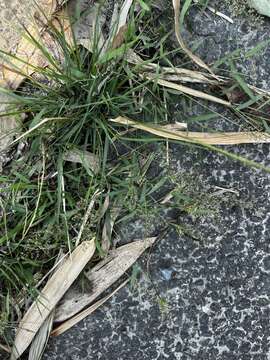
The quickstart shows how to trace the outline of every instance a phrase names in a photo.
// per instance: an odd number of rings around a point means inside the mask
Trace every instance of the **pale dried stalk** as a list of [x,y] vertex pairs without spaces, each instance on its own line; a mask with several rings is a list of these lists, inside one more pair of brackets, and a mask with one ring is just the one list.
[[44,119],[34,126],[21,135],[12,142],[10,143],[10,147],[11,146],[18,142],[29,135],[30,134],[37,129],[45,124],[50,121],[60,120],[64,120],[67,118],[59,117],[53,117],[51,118],[46,118]]
[[95,252],[95,239],[83,243],[74,250],[71,255],[56,271],[48,281],[41,293],[28,310],[20,323],[17,331],[11,356],[11,360],[17,359],[21,356],[31,343],[40,328],[51,312],[62,297],[76,279]]
[[1,349],[6,352],[8,353],[12,353],[11,352],[10,348],[2,344],[0,344],[0,349]]
[[[167,79],[167,80],[172,79],[172,81],[187,82],[195,83],[212,84],[218,84],[220,81],[212,78],[212,76],[206,73],[188,69],[175,67],[166,67],[150,62],[144,63],[143,59],[131,49],[128,49],[126,56],[126,60],[130,63],[136,65],[140,65],[143,71],[147,71],[152,72],[156,71],[158,68],[160,78]],[[221,79],[219,80],[225,81],[225,77],[223,80]]]
[[147,238],[147,239],[135,241],[119,248],[115,250],[110,251],[108,257],[96,265],[96,266],[85,273],[86,276],[90,282],[92,291],[88,294],[75,292],[71,289],[60,302],[56,309],[55,322],[61,322],[66,320],[78,313],[91,303],[107,289],[116,282],[139,257],[141,254],[155,242],[156,238]]
[[[53,323],[54,313],[55,313],[54,309],[53,309],[36,334],[31,344],[29,352],[28,360],[41,360],[42,356],[47,344],[52,329]],[[60,265],[60,262],[64,260],[64,255],[62,250],[61,248],[58,255],[54,265],[56,270]]]
[[154,81],[158,84],[171,89],[177,90],[188,95],[203,99],[209,101],[221,104],[225,106],[230,107],[232,106],[230,102],[224,100],[214,96],[208,94],[201,91],[195,90],[186,86],[167,81],[156,77],[147,75],[146,78],[147,79]]
[[270,135],[266,133],[254,132],[244,132],[210,133],[195,132],[181,131],[170,131],[162,126],[157,126],[153,124],[143,124],[132,120],[125,117],[118,117],[115,119],[110,119],[111,122],[128,126],[131,126],[137,129],[143,130],[150,133],[163,138],[168,139],[181,141],[186,142],[202,144],[211,145],[230,145],[249,144],[270,143]]

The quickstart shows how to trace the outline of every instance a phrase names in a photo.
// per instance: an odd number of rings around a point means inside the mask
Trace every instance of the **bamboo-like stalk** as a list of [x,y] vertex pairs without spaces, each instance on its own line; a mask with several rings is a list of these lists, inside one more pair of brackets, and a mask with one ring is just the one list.
[[138,240],[111,251],[105,259],[97,264],[94,268],[90,269],[85,275],[91,283],[92,289],[90,294],[84,294],[72,293],[71,289],[61,301],[57,307],[54,322],[62,322],[74,316],[94,301],[106,290],[118,280],[123,275],[124,275],[128,268],[134,264],[141,254],[155,242],[156,238],[147,238],[142,240]]
[[16,360],[21,356],[31,343],[35,336],[35,335],[56,305],[79,275],[94,254],[95,250],[95,239],[85,242],[78,246],[57,270],[48,281],[38,297],[33,303],[24,316],[19,325],[17,331],[11,356],[11,360]]
[[163,126],[159,126],[152,124],[142,123],[120,116],[114,119],[110,119],[111,122],[132,127],[138,129],[142,130],[163,138],[168,139],[181,141],[186,142],[210,145],[230,145],[249,144],[270,143],[270,135],[266,133],[256,132],[222,132],[214,133],[196,132],[169,130]]

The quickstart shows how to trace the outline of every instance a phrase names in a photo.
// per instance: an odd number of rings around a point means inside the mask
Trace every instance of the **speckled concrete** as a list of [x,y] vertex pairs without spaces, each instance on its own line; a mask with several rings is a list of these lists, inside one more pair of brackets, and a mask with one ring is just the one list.
[[[205,187],[206,191],[213,194],[218,191],[217,186],[234,192],[226,192],[221,196],[217,194],[220,200],[219,213],[216,217],[203,217],[199,220],[195,220],[188,216],[180,216],[177,221],[191,224],[202,237],[199,241],[172,231],[167,237],[158,242],[152,251],[140,262],[141,278],[133,289],[127,287],[123,289],[98,311],[69,332],[50,342],[44,359],[99,359],[103,360],[146,359],[221,359],[270,359],[270,333],[269,329],[270,305],[270,250],[268,229],[270,225],[269,175],[243,167],[223,157],[192,149],[187,156],[187,148],[177,146],[172,150],[174,171],[180,175],[184,173],[194,178]],[[264,163],[270,165],[269,147],[265,146],[246,146],[241,152],[253,158],[264,159]],[[138,234],[138,228],[133,223],[122,235],[129,233],[130,239]]]
[[269,85],[270,68],[269,63],[270,47],[266,44],[256,56],[246,57],[243,55],[260,43],[269,41],[269,19],[265,17],[261,24],[257,25],[253,18],[243,16],[235,18],[233,14],[231,14],[225,1],[214,0],[209,2],[211,4],[224,13],[232,16],[235,24],[232,24],[206,10],[204,15],[194,7],[186,19],[186,23],[183,33],[187,43],[196,45],[196,53],[203,58],[205,62],[211,65],[225,56],[232,54],[231,58],[237,63],[237,67],[247,79],[255,85],[268,90],[270,86]]

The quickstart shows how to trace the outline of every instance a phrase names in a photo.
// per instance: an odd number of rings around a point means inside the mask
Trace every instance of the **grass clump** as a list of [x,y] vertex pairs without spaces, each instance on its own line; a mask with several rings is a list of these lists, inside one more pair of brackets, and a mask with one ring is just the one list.
[[[38,45],[45,58],[49,60],[50,67],[36,69],[37,76],[27,80],[16,93],[10,94],[11,98],[9,111],[16,114],[20,119],[20,114],[25,114],[20,126],[25,134],[22,139],[24,149],[17,159],[6,166],[0,180],[1,204],[0,233],[0,290],[1,296],[0,311],[1,315],[0,334],[4,337],[7,324],[15,323],[18,318],[15,309],[23,310],[27,307],[29,296],[33,298],[37,293],[36,287],[41,279],[52,267],[60,249],[71,251],[75,246],[78,234],[82,230],[80,241],[95,236],[100,257],[106,253],[104,230],[115,213],[124,215],[143,211],[152,200],[151,193],[159,188],[159,177],[149,178],[148,171],[154,156],[149,154],[146,146],[151,139],[135,132],[122,132],[108,120],[120,115],[162,123],[166,109],[161,99],[160,89],[153,84],[146,81],[125,61],[124,55],[131,44],[141,44],[142,40],[136,32],[135,15],[127,31],[125,44],[117,50],[109,50],[105,53],[98,46],[98,35],[91,52],[75,43],[70,44],[66,41],[64,32],[55,28],[50,29],[62,57],[61,62],[57,59],[48,57],[48,51],[42,44]],[[82,220],[95,193],[98,193],[91,216],[85,227],[81,229]],[[67,160],[67,153],[80,154],[80,161],[76,162]],[[87,153],[96,161],[95,166],[87,161]],[[136,19],[140,24],[142,12],[138,12]],[[111,230],[106,235],[106,241],[110,243]],[[139,101],[144,93],[144,102]],[[29,35],[31,41],[37,41]]]
[[[161,141],[157,137],[129,128],[116,125],[108,120],[120,116],[128,117],[141,122],[155,124],[165,124],[170,116],[169,94],[179,97],[184,95],[178,92],[167,90],[153,81],[144,79],[141,65],[130,65],[126,59],[127,50],[134,47],[145,61],[171,65],[170,55],[164,45],[166,35],[158,41],[155,35],[154,41],[147,35],[153,33],[147,22],[151,20],[147,6],[139,10],[132,9],[129,23],[126,30],[124,43],[117,48],[109,47],[105,49],[99,46],[99,33],[95,32],[91,52],[75,41],[71,44],[67,41],[63,30],[51,27],[50,32],[61,56],[54,58],[45,46],[28,34],[29,39],[37,46],[49,64],[47,68],[36,67],[34,76],[26,80],[20,89],[10,95],[10,113],[17,115],[23,134],[20,138],[22,150],[20,154],[15,151],[16,142],[11,150],[15,155],[15,160],[7,164],[0,179],[1,212],[0,227],[0,336],[5,337],[7,327],[16,323],[33,298],[38,294],[38,288],[45,274],[51,269],[60,250],[72,251],[78,242],[95,237],[97,250],[95,261],[104,256],[112,242],[112,223],[120,223],[137,216],[145,216],[149,226],[158,218],[159,203],[155,194],[170,180],[162,172],[152,173],[151,169],[157,160],[154,154],[157,144],[149,148],[149,143]],[[196,217],[206,213],[202,203],[202,197],[191,199],[183,193],[185,186],[176,188],[173,193],[177,208]],[[86,225],[83,220],[94,197],[94,204]]]

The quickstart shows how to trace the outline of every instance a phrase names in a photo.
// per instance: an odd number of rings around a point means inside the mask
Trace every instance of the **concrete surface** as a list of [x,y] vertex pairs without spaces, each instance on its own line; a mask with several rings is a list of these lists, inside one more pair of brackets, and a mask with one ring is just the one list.
[[[219,156],[198,151],[189,151],[189,155],[180,153],[186,148],[177,147],[173,150],[174,156],[175,168],[179,175],[188,172],[189,176],[197,177],[209,192],[217,191],[216,186],[235,191],[236,193],[225,193],[219,207],[219,215],[215,218],[206,216],[195,221],[187,216],[178,218],[178,222],[191,225],[201,236],[200,240],[177,234],[174,230],[155,246],[150,255],[146,255],[140,263],[141,271],[141,279],[133,289],[127,287],[123,289],[98,311],[65,334],[50,341],[44,359],[89,359],[114,360],[135,359],[139,360],[174,359],[251,359],[266,360],[270,358],[269,307],[270,277],[269,227],[270,225],[269,206],[269,175],[248,169]],[[267,146],[248,146],[241,151],[270,165],[269,150]],[[129,234],[130,238],[134,238],[139,233],[134,223],[123,235]]]

